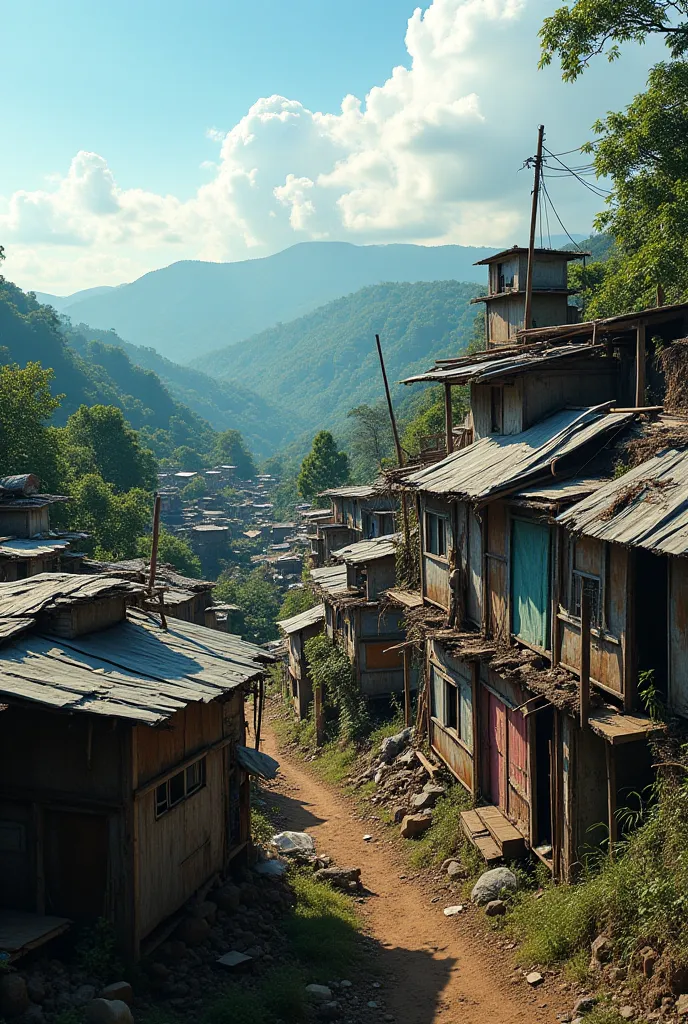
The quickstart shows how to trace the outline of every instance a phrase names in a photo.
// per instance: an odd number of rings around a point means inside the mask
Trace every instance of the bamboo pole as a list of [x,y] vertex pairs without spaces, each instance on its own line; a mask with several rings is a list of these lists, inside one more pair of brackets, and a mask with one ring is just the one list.
[[161,498],[160,494],[156,492],[154,499],[153,528],[152,531],[152,545],[150,562],[148,587],[149,595],[152,595],[156,577],[160,519],[161,503]]

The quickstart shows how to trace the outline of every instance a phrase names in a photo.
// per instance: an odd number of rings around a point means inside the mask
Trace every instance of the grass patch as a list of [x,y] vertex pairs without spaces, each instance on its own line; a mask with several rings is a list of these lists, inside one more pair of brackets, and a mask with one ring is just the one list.
[[624,1018],[612,1007],[594,1007],[592,1011],[584,1016],[586,1024],[625,1024]]
[[337,975],[342,976],[358,957],[357,937],[360,930],[360,923],[350,898],[344,894],[335,890],[325,883],[316,881],[310,873],[292,868],[289,878],[297,903],[292,913],[285,923],[285,930],[293,951],[307,969],[310,977],[317,981],[326,981]]

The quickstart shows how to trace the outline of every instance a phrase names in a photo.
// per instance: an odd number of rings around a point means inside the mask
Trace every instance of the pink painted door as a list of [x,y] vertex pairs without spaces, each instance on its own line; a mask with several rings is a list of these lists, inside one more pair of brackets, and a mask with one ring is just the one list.
[[506,811],[506,801],[504,761],[506,750],[506,709],[504,704],[489,692],[488,715],[489,771],[490,797],[493,803]]
[[508,815],[524,834],[528,835],[529,816],[528,757],[527,719],[519,710],[507,710],[508,732]]

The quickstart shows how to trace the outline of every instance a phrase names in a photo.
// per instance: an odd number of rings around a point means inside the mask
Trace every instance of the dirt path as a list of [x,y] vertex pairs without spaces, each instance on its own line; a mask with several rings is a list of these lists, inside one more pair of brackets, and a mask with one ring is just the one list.
[[[279,758],[282,770],[270,788],[286,827],[311,833],[320,852],[331,856],[341,867],[361,867],[363,883],[370,894],[360,906],[368,934],[379,944],[382,975],[381,1006],[399,1024],[548,1024],[554,1023],[563,996],[549,983],[534,990],[529,988],[508,958],[484,932],[473,913],[448,920],[441,911],[456,899],[432,903],[432,891],[425,892],[422,879],[409,879],[398,852],[387,842],[383,826],[362,822],[354,803],[309,773],[305,767],[278,750],[274,734],[266,722],[261,748]],[[375,842],[363,841],[364,833],[375,834]]]

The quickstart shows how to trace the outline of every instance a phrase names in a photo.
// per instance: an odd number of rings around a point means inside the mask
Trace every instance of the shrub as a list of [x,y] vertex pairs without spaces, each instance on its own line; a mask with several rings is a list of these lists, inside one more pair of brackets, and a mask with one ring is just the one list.
[[337,709],[339,720],[339,731],[341,736],[354,741],[362,739],[370,730],[370,721],[367,706],[359,690],[352,665],[344,650],[323,633],[306,641],[305,651],[314,687],[319,687],[323,690],[326,701]]

